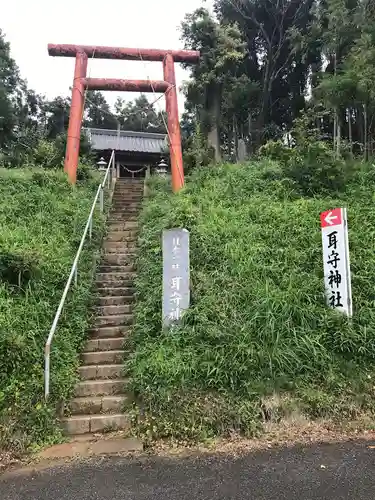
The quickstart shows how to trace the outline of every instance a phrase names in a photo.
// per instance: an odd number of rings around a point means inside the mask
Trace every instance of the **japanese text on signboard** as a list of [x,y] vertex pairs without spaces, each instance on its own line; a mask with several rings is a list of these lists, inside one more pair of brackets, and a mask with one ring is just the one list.
[[321,214],[322,237],[324,268],[324,279],[327,303],[329,307],[339,310],[351,316],[351,296],[350,273],[346,213],[345,209],[335,209]]
[[190,279],[189,272],[189,232],[183,229],[174,229],[163,232],[163,324],[166,326],[179,321],[184,311],[189,307],[190,297],[189,283]]

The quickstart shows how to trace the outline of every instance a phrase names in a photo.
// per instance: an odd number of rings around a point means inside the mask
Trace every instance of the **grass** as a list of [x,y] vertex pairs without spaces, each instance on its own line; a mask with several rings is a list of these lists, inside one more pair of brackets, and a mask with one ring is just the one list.
[[89,319],[89,306],[91,302],[91,286],[97,251],[103,228],[103,219],[97,214],[95,222],[92,243],[86,245],[80,261],[78,284],[69,296],[53,341],[51,355],[51,396],[47,406],[44,402],[44,345],[65,285],[99,181],[91,176],[72,188],[62,173],[31,168],[8,170],[0,169],[0,398],[0,449],[24,450],[41,443],[52,442],[59,438],[59,427],[56,421],[56,408],[70,396],[76,380],[77,355],[84,339]]
[[[169,438],[193,441],[236,432],[252,436],[262,429],[265,421],[278,419],[297,411],[311,419],[328,418],[334,421],[354,420],[364,413],[373,415],[375,388],[375,312],[374,305],[375,259],[374,255],[375,217],[374,203],[375,167],[358,165],[345,188],[332,196],[302,197],[293,181],[284,177],[276,162],[263,161],[247,165],[228,165],[196,171],[188,180],[186,188],[172,197],[163,181],[154,181],[151,197],[143,208],[138,265],[136,320],[133,338],[134,354],[128,365],[133,381],[133,388],[139,399],[134,411],[138,432],[149,438]],[[351,321],[327,308],[324,299],[319,212],[338,206],[348,207],[354,315]],[[191,307],[180,327],[168,332],[161,328],[162,259],[161,237],[163,228],[184,227],[191,232]]]

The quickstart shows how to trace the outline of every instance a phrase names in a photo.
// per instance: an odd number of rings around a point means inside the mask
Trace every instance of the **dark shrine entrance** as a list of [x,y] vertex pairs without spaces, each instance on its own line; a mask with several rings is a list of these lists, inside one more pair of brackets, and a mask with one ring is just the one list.
[[147,169],[150,172],[156,168],[162,159],[168,161],[169,151],[167,134],[127,131],[123,131],[93,128],[87,128],[83,130],[87,136],[92,149],[96,153],[98,161],[102,157],[108,162],[113,149],[115,152],[117,175],[120,177],[145,177]]

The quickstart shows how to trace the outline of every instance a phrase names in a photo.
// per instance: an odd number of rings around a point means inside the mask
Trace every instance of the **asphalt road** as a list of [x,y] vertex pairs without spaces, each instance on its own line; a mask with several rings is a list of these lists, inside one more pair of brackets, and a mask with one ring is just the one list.
[[67,465],[32,473],[0,477],[0,500],[8,500],[178,500],[242,500],[246,499],[267,500],[305,500],[328,499],[375,500],[375,449],[370,448],[368,442],[351,442],[342,444],[328,444],[255,452],[237,458],[229,456],[200,456],[185,458],[102,458],[79,464]]

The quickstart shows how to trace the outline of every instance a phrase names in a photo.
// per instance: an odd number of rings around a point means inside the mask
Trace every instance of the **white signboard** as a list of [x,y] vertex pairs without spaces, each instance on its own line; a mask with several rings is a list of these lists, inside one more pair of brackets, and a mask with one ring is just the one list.
[[328,306],[344,313],[350,318],[352,315],[352,303],[349,253],[347,215],[345,208],[336,208],[320,214],[322,235],[324,274],[324,281]]
[[184,311],[189,308],[190,302],[190,274],[189,251],[189,232],[185,229],[173,229],[163,231],[163,297],[162,308],[163,326],[168,326],[174,323],[179,322]]

